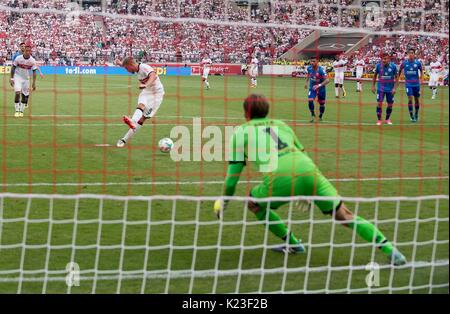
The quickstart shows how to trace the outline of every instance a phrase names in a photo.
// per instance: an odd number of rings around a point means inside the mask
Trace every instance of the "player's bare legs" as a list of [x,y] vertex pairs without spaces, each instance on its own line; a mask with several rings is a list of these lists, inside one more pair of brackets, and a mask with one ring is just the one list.
[[15,105],[15,112],[14,117],[18,117],[22,116],[20,114],[20,106],[21,108],[20,101],[20,94],[22,93],[18,92],[15,92],[15,101],[14,99]]
[[123,122],[128,125],[130,129],[127,132],[122,139],[120,139],[117,143],[117,147],[124,147],[125,145],[131,138],[142,126],[146,119],[144,116],[145,105],[143,104],[139,104],[136,109],[132,117],[130,118],[127,116],[123,116]]

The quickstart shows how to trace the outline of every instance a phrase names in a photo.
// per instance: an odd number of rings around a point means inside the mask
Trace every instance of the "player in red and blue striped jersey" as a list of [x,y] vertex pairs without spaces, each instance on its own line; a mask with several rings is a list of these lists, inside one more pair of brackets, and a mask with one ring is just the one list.
[[314,102],[317,97],[319,104],[319,121],[322,121],[325,110],[326,93],[326,89],[325,87],[329,82],[326,71],[320,66],[317,58],[314,55],[310,60],[310,64],[307,68],[307,75],[305,85],[305,89],[308,89],[308,83],[309,81],[308,103],[309,109],[311,113],[311,118],[310,122],[313,123],[315,120],[315,113]]
[[[423,67],[421,62],[416,59],[415,50],[411,47],[408,51],[408,58],[404,60],[400,67],[399,74],[397,78],[398,81],[400,76],[403,70],[404,71],[406,92],[408,97],[408,108],[410,116],[411,122],[417,122],[420,105],[420,97],[421,79],[423,76]],[[413,112],[413,96],[415,101],[415,112]]]
[[376,66],[374,76],[372,82],[372,92],[375,93],[375,84],[378,78],[377,91],[377,107],[376,111],[378,120],[377,121],[377,125],[382,125],[382,105],[385,97],[387,103],[385,123],[389,125],[392,125],[390,118],[393,109],[394,97],[396,90],[398,82],[398,74],[397,67],[394,63],[390,62],[390,56],[387,54],[382,54],[382,62],[379,62]]

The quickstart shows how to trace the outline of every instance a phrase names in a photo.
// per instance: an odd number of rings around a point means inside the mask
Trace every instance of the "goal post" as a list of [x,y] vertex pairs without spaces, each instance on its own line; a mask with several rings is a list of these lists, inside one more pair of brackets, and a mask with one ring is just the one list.
[[[267,225],[255,219],[248,209],[249,197],[232,197],[223,220],[217,220],[212,210],[213,197],[164,196],[60,195],[1,193],[0,198],[0,253],[3,260],[0,271],[0,291],[9,293],[302,293],[436,293],[448,291],[448,228],[448,196],[353,198],[342,198],[348,207],[374,224],[405,254],[408,262],[401,266],[392,266],[374,244],[360,241],[356,234],[314,208],[314,201],[324,199],[319,197],[296,197],[278,212],[290,229],[300,236],[307,252],[293,255],[273,252],[273,248],[283,244],[268,231]],[[295,204],[298,200],[312,202],[306,211],[301,211]],[[287,198],[271,198],[270,202]]]

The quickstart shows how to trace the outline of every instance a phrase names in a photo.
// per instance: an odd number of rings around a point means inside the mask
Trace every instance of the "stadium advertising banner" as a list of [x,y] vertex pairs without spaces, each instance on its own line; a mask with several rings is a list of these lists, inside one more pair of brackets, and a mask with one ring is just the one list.
[[11,66],[0,66],[0,74],[10,74],[11,70]]
[[[212,75],[218,74],[221,75],[238,75],[242,74],[241,69],[241,65],[237,64],[213,64],[211,67],[209,74]],[[192,69],[192,75],[201,75],[202,73],[202,67],[199,65],[190,65]]]
[[[41,70],[44,75],[132,75],[125,70],[126,69],[120,67],[96,66],[93,67],[89,66],[42,66]],[[155,67],[156,73],[161,76],[191,76],[191,68],[187,67]]]

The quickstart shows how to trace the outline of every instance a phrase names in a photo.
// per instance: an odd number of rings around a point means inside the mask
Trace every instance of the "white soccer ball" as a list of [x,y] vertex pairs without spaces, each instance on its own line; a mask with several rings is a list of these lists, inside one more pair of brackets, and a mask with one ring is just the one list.
[[169,138],[164,138],[160,140],[158,145],[161,152],[167,153],[171,151],[174,145],[173,141]]

